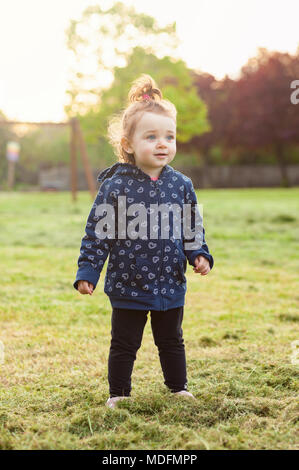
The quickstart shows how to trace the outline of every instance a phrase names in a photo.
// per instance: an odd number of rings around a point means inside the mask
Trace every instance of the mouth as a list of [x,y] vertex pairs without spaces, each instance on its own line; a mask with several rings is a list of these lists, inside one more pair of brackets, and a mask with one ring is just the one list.
[[162,159],[162,158],[166,158],[167,156],[167,154],[155,154],[155,156]]

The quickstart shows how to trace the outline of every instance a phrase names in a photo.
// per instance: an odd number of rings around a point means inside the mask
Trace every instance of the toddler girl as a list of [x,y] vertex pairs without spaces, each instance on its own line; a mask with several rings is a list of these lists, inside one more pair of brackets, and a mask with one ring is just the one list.
[[[131,376],[137,351],[140,347],[148,313],[151,312],[151,325],[155,343],[158,348],[160,361],[166,385],[173,394],[195,398],[187,389],[186,361],[182,327],[186,288],[185,274],[188,261],[196,273],[206,275],[213,266],[213,258],[205,241],[205,231],[201,225],[196,196],[190,179],[169,165],[176,155],[176,107],[170,102],[162,98],[162,94],[150,76],[143,73],[133,84],[129,93],[128,106],[121,114],[110,121],[108,132],[110,143],[114,146],[119,162],[101,172],[98,178],[101,184],[87,221],[78,261],[78,269],[74,287],[82,294],[92,294],[97,284],[106,259],[110,254],[105,278],[104,291],[109,297],[112,306],[111,341],[108,363],[108,376],[110,396],[106,404],[113,409],[118,400],[131,396]],[[184,230],[189,219],[189,230]]]

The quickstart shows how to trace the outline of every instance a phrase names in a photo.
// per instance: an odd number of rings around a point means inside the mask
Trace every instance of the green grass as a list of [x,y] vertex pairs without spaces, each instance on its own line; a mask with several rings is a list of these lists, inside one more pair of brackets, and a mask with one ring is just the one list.
[[77,204],[73,204],[69,193],[0,193],[0,254],[1,258],[0,309],[0,338],[5,346],[5,359],[0,369],[0,449],[291,449],[298,449],[298,367],[291,359],[293,341],[298,340],[299,268],[298,246],[299,224],[299,188],[285,189],[259,189],[207,190],[198,191],[198,202],[203,204],[207,241],[215,260],[215,268],[206,276],[196,275],[188,265],[188,286],[183,327],[186,348],[189,388],[198,400],[194,402],[173,397],[164,386],[157,350],[154,344],[148,319],[132,378],[132,400],[121,402],[117,410],[106,409],[105,404],[108,396],[107,363],[110,340],[110,301],[103,291],[105,267],[94,296],[82,296],[71,287],[75,277],[81,239],[92,202],[88,193],[80,193]]

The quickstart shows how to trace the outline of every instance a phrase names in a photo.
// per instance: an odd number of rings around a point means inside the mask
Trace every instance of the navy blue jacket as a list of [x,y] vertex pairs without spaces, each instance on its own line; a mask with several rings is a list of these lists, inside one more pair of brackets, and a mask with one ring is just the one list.
[[[140,236],[140,226],[135,233],[139,235],[137,239],[130,238],[118,218],[120,207],[123,217],[129,206],[136,203],[144,206],[147,214],[152,213],[151,204],[176,204],[183,208],[183,204],[189,204],[193,208],[191,212],[192,229],[194,230],[196,196],[191,179],[167,165],[162,169],[159,178],[155,181],[135,165],[119,162],[99,173],[98,179],[101,183],[97,196],[91,210],[86,224],[85,235],[82,240],[76,279],[73,285],[77,290],[78,280],[86,280],[93,284],[95,289],[108,254],[110,254],[105,278],[104,291],[109,297],[112,307],[163,311],[184,305],[185,299],[187,258],[190,265],[194,266],[194,260],[199,254],[208,259],[212,269],[214,262],[205,240],[205,232],[203,226],[201,232],[201,245],[196,249],[185,249],[185,233],[181,230],[181,239],[174,235],[172,221],[175,216],[170,210],[168,222],[169,237],[161,236],[161,222],[159,217],[156,227],[157,238],[153,239],[148,215],[146,235]],[[112,238],[99,237],[99,223],[108,212],[96,212],[97,206],[106,203],[113,206],[115,234]],[[128,222],[141,214],[137,211],[130,217],[127,213],[125,229],[129,227]],[[126,206],[121,208],[118,196],[127,196],[123,200]],[[107,225],[103,224],[102,234],[106,232]],[[187,242],[191,242],[190,236]]]

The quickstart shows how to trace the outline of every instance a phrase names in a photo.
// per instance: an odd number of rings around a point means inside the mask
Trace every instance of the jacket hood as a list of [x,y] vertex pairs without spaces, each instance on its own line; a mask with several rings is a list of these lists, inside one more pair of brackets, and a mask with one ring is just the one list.
[[[150,176],[142,171],[142,170],[135,165],[128,163],[117,162],[113,165],[105,169],[98,175],[97,180],[102,183],[104,180],[113,176],[114,175],[121,175],[125,174],[131,176],[138,177],[146,177],[150,180]],[[174,172],[173,168],[169,165],[165,165],[162,170],[160,174],[159,178],[164,178],[168,174]]]

